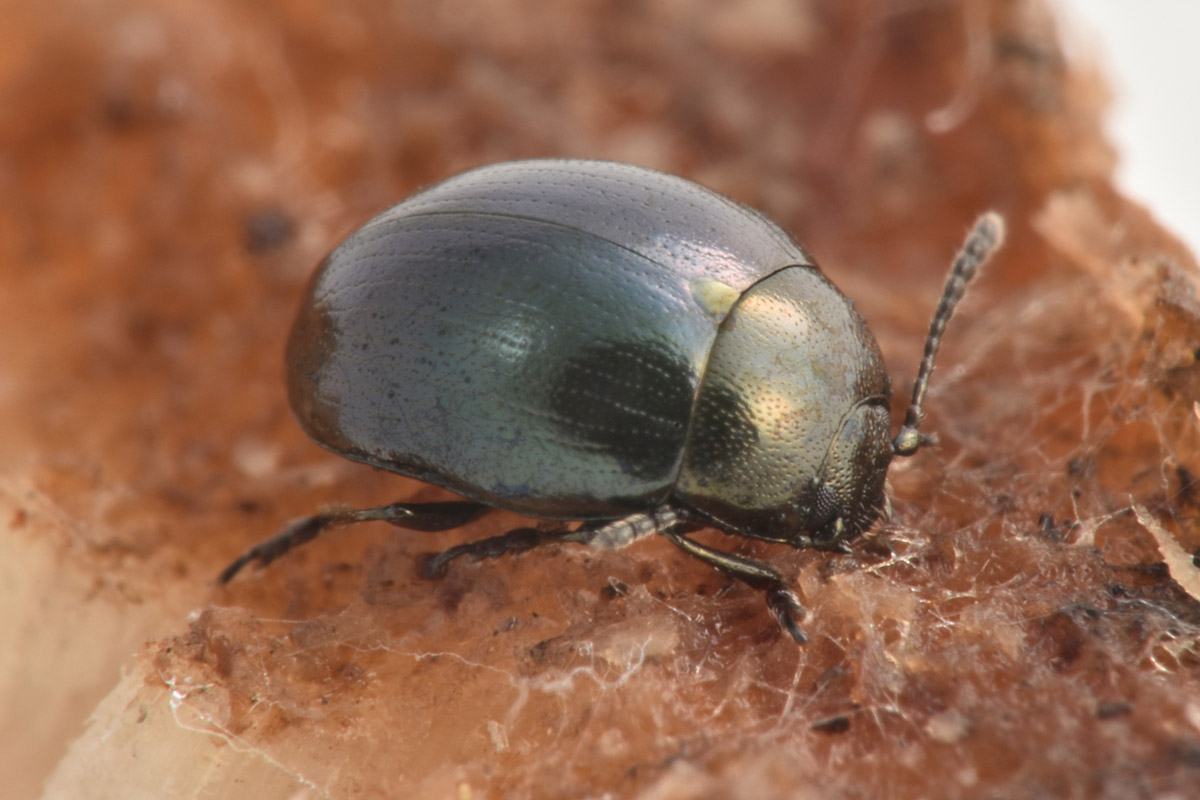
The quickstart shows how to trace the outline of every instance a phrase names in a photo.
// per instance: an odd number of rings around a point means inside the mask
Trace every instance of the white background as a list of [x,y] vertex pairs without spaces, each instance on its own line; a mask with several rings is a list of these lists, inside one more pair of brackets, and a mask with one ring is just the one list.
[[1106,121],[1107,133],[1119,151],[1117,180],[1124,193],[1149,208],[1161,223],[1186,242],[1194,254],[1200,253],[1200,0],[1054,0],[1061,22],[1061,32],[1071,58],[1099,61],[1116,98]]

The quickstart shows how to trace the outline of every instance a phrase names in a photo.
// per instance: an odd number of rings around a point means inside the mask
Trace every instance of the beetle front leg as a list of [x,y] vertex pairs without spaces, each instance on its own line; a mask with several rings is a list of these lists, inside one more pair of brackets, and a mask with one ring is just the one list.
[[327,529],[367,521],[384,521],[396,526],[412,530],[431,531],[449,530],[468,523],[493,510],[492,506],[470,501],[450,501],[422,503],[395,503],[377,507],[329,512],[299,518],[288,524],[279,534],[257,544],[227,566],[218,577],[218,583],[227,584],[243,567],[255,562],[264,567],[289,551],[315,538]]
[[667,530],[662,532],[670,541],[689,554],[713,566],[732,577],[765,592],[767,606],[780,624],[798,644],[805,644],[807,639],[796,618],[803,618],[806,612],[796,595],[784,583],[781,575],[772,567],[764,562],[719,550],[697,542],[675,531]]

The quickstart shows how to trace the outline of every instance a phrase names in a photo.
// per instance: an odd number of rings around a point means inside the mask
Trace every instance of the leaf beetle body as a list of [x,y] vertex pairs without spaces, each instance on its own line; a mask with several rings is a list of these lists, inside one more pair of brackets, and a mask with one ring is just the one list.
[[999,217],[985,214],[957,260],[933,325],[907,422],[894,440],[889,433],[890,384],[877,343],[851,302],[822,275],[811,256],[765,216],[687,180],[644,168],[602,161],[537,160],[495,164],[467,172],[419,193],[371,220],[331,252],[310,281],[287,346],[288,392],[297,419],[315,441],[343,456],[448,488],[468,499],[457,503],[403,504],[305,517],[229,566],[223,581],[251,560],[265,563],[329,526],[375,518],[426,531],[454,527],[495,507],[547,519],[584,520],[579,529],[553,532],[523,529],[444,552],[432,565],[437,571],[458,555],[489,556],[554,540],[620,547],[651,532],[663,534],[686,551],[765,591],[772,611],[799,642],[799,603],[771,566],[697,543],[683,534],[701,527],[800,546],[835,547],[871,526],[885,505],[884,484],[890,460],[918,450],[920,406],[942,330],[967,281],[1003,234]]

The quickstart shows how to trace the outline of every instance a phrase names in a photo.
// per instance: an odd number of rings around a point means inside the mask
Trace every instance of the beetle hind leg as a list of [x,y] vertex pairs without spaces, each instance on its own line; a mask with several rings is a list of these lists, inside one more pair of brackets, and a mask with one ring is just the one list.
[[367,521],[384,521],[401,528],[425,531],[439,531],[452,529],[468,523],[493,510],[492,506],[470,501],[450,501],[423,503],[396,503],[370,508],[328,512],[300,518],[291,522],[278,534],[255,545],[227,566],[218,577],[218,583],[226,584],[243,568],[252,563],[265,566],[291,550],[315,538],[327,529]]

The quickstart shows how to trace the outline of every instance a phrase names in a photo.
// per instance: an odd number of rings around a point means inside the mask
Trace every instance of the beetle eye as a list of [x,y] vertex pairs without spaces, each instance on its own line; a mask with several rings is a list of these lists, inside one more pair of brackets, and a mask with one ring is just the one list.
[[813,480],[810,489],[811,495],[810,508],[807,526],[814,537],[819,539],[825,530],[833,526],[840,516],[841,510],[835,490],[827,484]]

